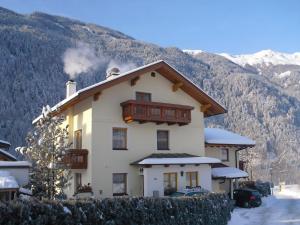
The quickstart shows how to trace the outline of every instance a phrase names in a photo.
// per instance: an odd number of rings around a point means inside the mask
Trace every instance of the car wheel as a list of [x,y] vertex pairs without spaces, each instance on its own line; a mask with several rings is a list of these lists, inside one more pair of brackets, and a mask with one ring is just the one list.
[[244,206],[243,204],[244,208],[250,208],[250,206],[249,202],[244,202]]

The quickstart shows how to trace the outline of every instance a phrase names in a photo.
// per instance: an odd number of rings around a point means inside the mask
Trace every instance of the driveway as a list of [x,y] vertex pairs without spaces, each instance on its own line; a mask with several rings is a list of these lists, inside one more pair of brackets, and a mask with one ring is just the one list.
[[236,208],[232,214],[232,218],[227,225],[281,225],[279,224],[286,225],[290,224],[293,225],[300,225],[300,189],[298,185],[291,185],[285,187],[281,193],[277,187],[274,191],[274,195],[262,199],[263,202],[261,206],[257,208],[246,209],[242,208]]

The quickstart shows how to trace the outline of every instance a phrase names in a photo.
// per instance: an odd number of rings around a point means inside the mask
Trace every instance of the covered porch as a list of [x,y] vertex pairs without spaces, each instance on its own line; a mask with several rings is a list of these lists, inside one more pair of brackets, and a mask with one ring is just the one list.
[[229,193],[231,198],[232,200],[233,198],[233,190],[237,188],[238,188],[238,179],[244,178],[248,178],[248,173],[239,169],[234,167],[230,167],[220,163],[221,164],[216,164],[212,165],[212,175],[213,181],[214,191],[219,192]]
[[212,175],[211,164],[220,163],[219,159],[207,157],[203,157],[182,153],[176,153],[174,154],[152,154],[131,164],[138,167],[143,180],[143,195],[149,197],[157,197],[166,196],[178,191],[182,192],[188,188],[193,188],[200,187],[212,192]]

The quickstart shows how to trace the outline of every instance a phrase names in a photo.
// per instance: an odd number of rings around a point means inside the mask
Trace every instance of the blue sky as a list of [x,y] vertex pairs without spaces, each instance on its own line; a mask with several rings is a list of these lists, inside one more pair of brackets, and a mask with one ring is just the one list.
[[164,47],[178,47],[182,49],[201,49],[210,52],[227,52],[232,54],[251,53],[265,49],[288,52],[300,51],[300,0],[294,0],[181,0],[109,0],[105,1],[99,0],[0,0],[0,6],[5,7],[20,13],[30,13],[34,11],[38,11],[75,18],[85,22],[89,22],[112,28],[120,31],[137,39],[157,44]]

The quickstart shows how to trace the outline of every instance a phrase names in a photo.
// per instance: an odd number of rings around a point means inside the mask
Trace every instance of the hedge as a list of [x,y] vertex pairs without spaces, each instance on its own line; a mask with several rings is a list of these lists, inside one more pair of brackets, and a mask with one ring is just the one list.
[[66,224],[71,225],[75,224],[128,225],[141,225],[145,224],[162,225],[172,224],[173,225],[191,224],[208,225],[226,225],[230,218],[233,207],[232,203],[226,195],[222,194],[209,194],[199,197],[163,198],[145,198],[141,197],[113,198],[108,198],[100,200],[73,201],[40,201],[35,199],[27,200],[16,200],[8,202],[0,202],[0,224],[11,225],[20,224],[27,225],[44,224],[51,225],[49,224],[61,225]]

